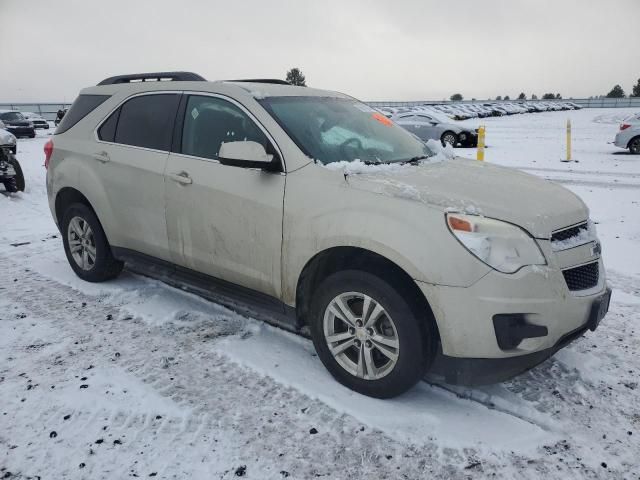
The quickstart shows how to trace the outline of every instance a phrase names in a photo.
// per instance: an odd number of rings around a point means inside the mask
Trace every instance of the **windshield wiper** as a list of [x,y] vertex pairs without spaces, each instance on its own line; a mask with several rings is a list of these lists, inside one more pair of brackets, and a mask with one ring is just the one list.
[[411,158],[408,160],[401,162],[402,164],[411,163],[415,163],[421,160],[423,160],[431,157],[428,155],[419,155],[421,156],[416,156]]

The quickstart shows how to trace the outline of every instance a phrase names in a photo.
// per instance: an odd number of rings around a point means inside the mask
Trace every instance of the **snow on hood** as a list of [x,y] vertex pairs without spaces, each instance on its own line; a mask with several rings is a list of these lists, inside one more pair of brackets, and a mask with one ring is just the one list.
[[417,164],[367,165],[361,162],[342,162],[326,165],[325,168],[344,172],[346,181],[353,188],[377,194],[416,201],[445,212],[453,211],[485,216],[519,225],[538,238],[549,239],[553,231],[588,220],[588,209],[579,197],[563,187],[550,181],[514,169],[461,158],[447,159],[447,150],[440,147],[437,155]]

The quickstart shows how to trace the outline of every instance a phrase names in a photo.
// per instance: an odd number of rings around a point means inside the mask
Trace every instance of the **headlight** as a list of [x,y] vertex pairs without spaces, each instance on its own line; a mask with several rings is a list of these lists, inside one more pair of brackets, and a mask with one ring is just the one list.
[[9,134],[9,144],[13,144],[15,145],[17,140],[15,136],[13,134]]
[[454,213],[446,215],[447,223],[450,230],[466,249],[483,262],[496,270],[505,273],[514,273],[524,266],[531,265],[545,265],[546,261],[538,246],[532,237],[522,229],[512,224],[498,220],[477,216]]

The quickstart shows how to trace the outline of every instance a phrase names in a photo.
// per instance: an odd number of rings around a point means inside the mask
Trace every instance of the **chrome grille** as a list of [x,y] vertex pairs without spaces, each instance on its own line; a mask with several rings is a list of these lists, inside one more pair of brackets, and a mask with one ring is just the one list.
[[589,289],[597,286],[599,278],[599,265],[597,261],[592,263],[568,269],[563,271],[563,276],[570,291],[576,291]]
[[551,237],[551,242],[558,241],[563,241],[578,235],[581,230],[588,230],[588,225],[586,221],[584,223],[562,230],[553,233]]

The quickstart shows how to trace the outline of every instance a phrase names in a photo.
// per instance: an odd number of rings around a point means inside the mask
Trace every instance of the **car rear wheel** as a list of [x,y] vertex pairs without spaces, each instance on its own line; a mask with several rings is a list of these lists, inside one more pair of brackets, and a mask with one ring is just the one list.
[[640,136],[632,139],[629,144],[629,149],[632,154],[640,154]]
[[454,147],[457,145],[457,136],[454,132],[448,131],[447,131],[442,134],[441,138],[441,142],[444,147],[448,144]]
[[61,228],[65,252],[70,265],[76,274],[84,280],[92,282],[102,282],[117,277],[123,268],[124,264],[113,257],[109,243],[97,217],[89,207],[79,202],[68,207],[63,216]]
[[333,274],[323,281],[315,293],[311,308],[310,328],[314,344],[319,357],[334,378],[347,387],[362,394],[379,398],[388,398],[396,396],[410,389],[422,378],[432,359],[433,332],[426,322],[421,326],[408,301],[387,282],[368,272],[350,270]]

